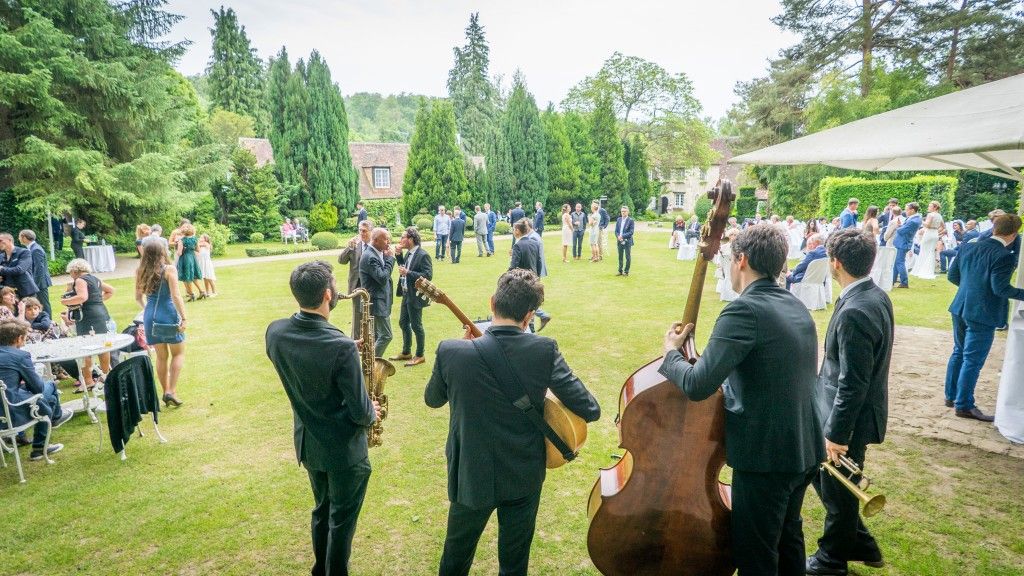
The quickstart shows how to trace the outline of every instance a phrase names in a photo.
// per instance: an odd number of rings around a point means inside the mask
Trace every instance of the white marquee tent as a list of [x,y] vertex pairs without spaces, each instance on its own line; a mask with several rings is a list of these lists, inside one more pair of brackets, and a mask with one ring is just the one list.
[[[774,165],[822,164],[848,169],[874,171],[914,171],[968,169],[1011,179],[1022,183],[1021,209],[1024,210],[1024,176],[1018,168],[1024,167],[1024,74],[938,97],[732,158],[731,163]],[[1024,443],[1024,310],[1017,305],[1011,324],[997,402],[996,425],[1007,439]],[[1017,284],[1024,288],[1024,253],[1021,253]]]

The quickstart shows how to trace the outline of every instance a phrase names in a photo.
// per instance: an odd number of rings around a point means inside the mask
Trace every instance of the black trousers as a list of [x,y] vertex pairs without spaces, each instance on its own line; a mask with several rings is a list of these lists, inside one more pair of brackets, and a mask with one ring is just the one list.
[[53,320],[53,316],[50,303],[48,291],[48,287],[44,286],[40,288],[35,296],[40,302],[45,312],[50,316],[51,320]]
[[371,470],[368,458],[346,469],[323,471],[307,470],[312,488],[315,504],[311,517],[312,542],[315,562],[311,572],[312,576],[347,576],[350,570],[348,566],[357,519],[363,503]]
[[420,357],[424,355],[425,334],[422,321],[423,308],[416,306],[413,302],[416,297],[415,295],[408,295],[403,297],[401,307],[399,324],[403,337],[402,353],[407,354],[411,353],[412,337],[415,333],[416,341],[416,352],[415,356]]
[[76,258],[80,258],[85,259],[84,250],[84,246],[82,243],[78,243],[72,242],[71,245],[72,250]]
[[450,241],[450,251],[451,259],[453,263],[459,263],[461,258],[462,246],[462,240],[457,241]]
[[64,236],[61,232],[61,234],[55,234],[53,235],[55,247],[55,251],[62,251],[64,242]]
[[618,250],[618,272],[628,274],[630,269],[631,261],[631,245],[625,242],[617,242]]
[[737,567],[739,576],[778,576],[803,575],[805,571],[805,552],[800,511],[806,489],[816,475],[818,465],[800,473],[761,473],[733,470],[731,529],[734,561]]
[[450,504],[447,526],[447,533],[439,570],[439,576],[464,576],[469,574],[479,539],[495,508],[498,516],[498,542],[499,576],[525,576],[528,572],[529,557],[540,499],[540,491],[524,498],[500,503],[495,507],[479,510],[467,507],[456,502]]
[[583,245],[583,241],[585,232],[584,230],[573,230],[573,248],[572,253],[574,258],[580,258],[582,254]]
[[[814,478],[813,485],[826,510],[823,535],[818,539],[817,557],[830,566],[845,566],[848,561],[855,560],[873,559],[881,556],[877,543],[864,524],[859,513],[860,506],[858,499],[827,471],[822,470]],[[867,446],[851,444],[848,448],[847,456],[858,464],[863,470]],[[850,477],[855,483],[859,481],[860,477]]]

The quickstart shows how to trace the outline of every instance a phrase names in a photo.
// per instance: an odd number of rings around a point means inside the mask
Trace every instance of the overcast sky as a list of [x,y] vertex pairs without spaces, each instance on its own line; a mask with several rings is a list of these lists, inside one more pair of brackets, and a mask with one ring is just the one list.
[[[317,49],[325,58],[342,92],[411,93],[446,96],[446,78],[453,61],[452,48],[464,44],[464,30],[471,12],[478,11],[491,51],[491,74],[504,74],[507,82],[518,67],[524,73],[528,87],[542,107],[552,100],[557,106],[572,85],[596,71],[614,51],[651,60],[672,72],[686,72],[707,115],[720,118],[735,100],[734,83],[764,75],[767,60],[795,41],[768,20],[780,11],[777,0],[545,0],[341,0],[234,0],[224,5],[234,8],[254,47],[264,61],[286,45],[292,61]],[[189,38],[194,43],[177,66],[186,76],[204,71],[210,55],[211,10],[220,4],[193,0],[170,0],[167,10],[187,17],[174,30],[173,39]]]

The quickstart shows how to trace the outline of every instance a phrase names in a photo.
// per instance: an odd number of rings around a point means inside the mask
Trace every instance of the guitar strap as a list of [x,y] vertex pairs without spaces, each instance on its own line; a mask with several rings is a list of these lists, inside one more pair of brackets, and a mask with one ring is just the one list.
[[[575,459],[577,455],[551,427],[543,417],[543,412],[536,409],[523,388],[504,351],[496,337],[490,334],[485,334],[478,338],[471,340],[475,348],[499,383],[503,393],[542,433],[562,455],[567,462]],[[516,396],[515,400],[509,397],[509,390]]]

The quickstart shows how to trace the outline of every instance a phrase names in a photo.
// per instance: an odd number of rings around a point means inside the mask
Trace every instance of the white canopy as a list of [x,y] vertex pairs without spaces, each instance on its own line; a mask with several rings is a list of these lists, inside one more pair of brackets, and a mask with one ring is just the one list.
[[969,169],[1024,182],[1024,175],[1014,168],[1024,166],[1024,73],[907,106],[735,157],[731,163],[778,165],[822,164],[849,169],[875,171],[913,171]]

